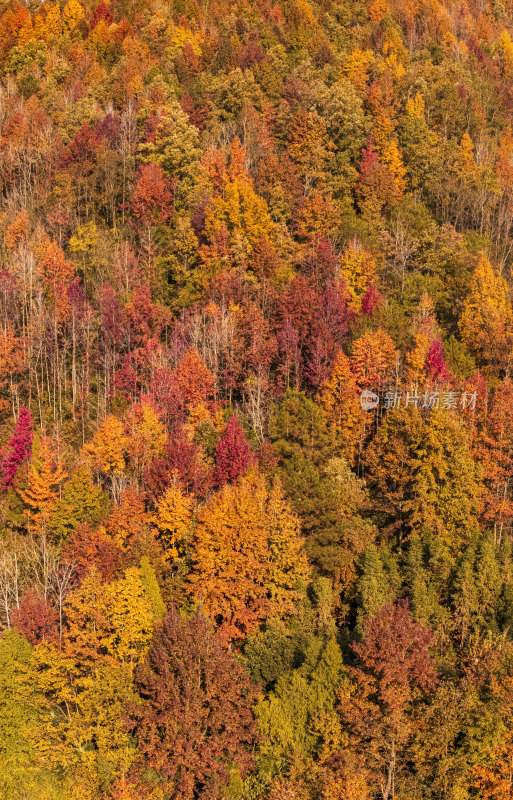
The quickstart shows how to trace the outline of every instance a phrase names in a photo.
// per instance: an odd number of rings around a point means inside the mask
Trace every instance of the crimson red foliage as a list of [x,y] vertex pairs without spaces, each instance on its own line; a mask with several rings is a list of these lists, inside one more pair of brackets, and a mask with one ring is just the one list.
[[237,416],[233,415],[229,420],[225,430],[216,447],[215,456],[216,464],[214,478],[217,485],[221,486],[228,482],[233,483],[241,475],[245,473],[252,460],[252,451],[247,441]]
[[11,614],[11,623],[30,643],[36,644],[43,640],[56,641],[58,637],[58,614],[55,608],[49,605],[42,596],[33,589],[29,589],[24,595],[18,608],[13,610]]
[[32,416],[30,411],[23,406],[21,406],[13,435],[7,444],[2,461],[1,469],[2,473],[2,487],[12,486],[19,468],[23,462],[28,462],[31,456],[33,435],[32,426]]

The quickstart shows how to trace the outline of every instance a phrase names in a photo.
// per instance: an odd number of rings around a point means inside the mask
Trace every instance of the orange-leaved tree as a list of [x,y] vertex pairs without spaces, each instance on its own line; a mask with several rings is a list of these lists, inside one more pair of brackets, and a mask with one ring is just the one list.
[[348,459],[350,463],[354,463],[365,419],[365,413],[361,409],[359,397],[360,392],[348,358],[341,349],[336,356],[330,377],[321,385],[317,400],[324,411],[328,423],[336,433],[341,442],[341,455]]
[[362,388],[379,391],[394,379],[398,353],[391,338],[384,329],[380,327],[376,330],[369,330],[354,342],[351,360],[351,366],[358,384]]
[[67,475],[59,461],[53,458],[51,443],[47,437],[41,438],[36,436],[33,443],[32,456],[29,467],[26,487],[18,489],[20,496],[28,508],[27,512],[29,528],[35,530],[39,528],[48,526],[55,500],[58,496],[58,488]]

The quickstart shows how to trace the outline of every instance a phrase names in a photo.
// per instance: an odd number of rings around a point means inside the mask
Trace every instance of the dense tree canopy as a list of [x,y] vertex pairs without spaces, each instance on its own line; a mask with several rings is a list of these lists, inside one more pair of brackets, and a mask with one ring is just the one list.
[[511,800],[513,605],[513,5],[504,2],[389,0],[210,0],[206,2],[139,0],[0,0],[0,800]]

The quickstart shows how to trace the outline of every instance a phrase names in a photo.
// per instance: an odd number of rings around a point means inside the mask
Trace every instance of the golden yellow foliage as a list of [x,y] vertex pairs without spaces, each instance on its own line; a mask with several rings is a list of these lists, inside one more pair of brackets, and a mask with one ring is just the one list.
[[178,548],[189,530],[192,519],[193,499],[183,493],[178,483],[174,481],[168,488],[159,500],[156,513],[152,520],[159,532],[169,557],[176,558],[178,554]]
[[406,105],[406,112],[409,117],[413,119],[424,119],[425,115],[425,106],[424,101],[422,97],[418,91],[414,98],[409,98]]
[[459,324],[462,339],[472,352],[489,362],[501,362],[508,358],[512,342],[513,330],[513,314],[506,281],[493,267],[488,259],[482,254],[473,275],[469,294],[465,301]]
[[157,458],[164,454],[167,441],[167,432],[155,409],[148,402],[137,405],[129,410],[125,417],[127,432],[127,449],[130,463],[139,474]]
[[123,578],[108,584],[105,590],[105,615],[110,627],[108,634],[102,639],[102,643],[110,654],[123,663],[127,663],[133,666],[144,657],[151,640],[154,628],[154,618],[151,600],[145,590],[138,567],[131,567],[125,571]]
[[354,463],[360,436],[361,426],[365,419],[359,400],[359,390],[352,372],[349,360],[341,350],[337,354],[331,375],[321,386],[317,399],[324,411],[328,422],[338,434],[341,444],[341,454],[352,464]]
[[354,342],[351,364],[356,381],[361,388],[380,390],[393,377],[397,361],[398,354],[392,340],[382,327],[376,330],[367,332]]
[[506,79],[510,80],[513,75],[513,43],[510,34],[505,28],[501,35],[498,44],[500,54],[501,53],[503,60],[503,72]]
[[267,616],[287,616],[294,612],[300,595],[301,582],[307,578],[309,570],[301,545],[298,522],[283,497],[279,484],[269,492],[264,478],[255,471],[251,471],[234,484],[226,485],[200,512],[193,542],[193,569],[190,579],[191,587],[201,601],[206,612],[220,627],[220,633],[227,640],[243,638],[249,633]]
[[400,198],[404,192],[406,187],[406,169],[404,165],[399,147],[397,138],[393,137],[380,148],[380,152],[382,163],[386,166],[393,177],[396,188],[397,198]]
[[126,466],[126,460],[128,441],[124,433],[123,423],[113,415],[109,415],[103,421],[97,430],[92,440],[84,446],[84,452],[89,457],[94,468],[106,474],[118,475],[123,472]]
[[427,336],[422,332],[418,332],[415,337],[415,343],[413,349],[406,354],[406,373],[408,382],[414,386],[421,386],[425,381],[426,376],[425,371],[425,362],[431,343]]
[[16,248],[16,246],[28,236],[29,228],[29,220],[27,211],[23,208],[17,215],[14,221],[7,227],[4,237],[5,245],[12,250]]
[[363,248],[356,241],[352,241],[345,249],[340,259],[340,274],[344,279],[350,291],[352,300],[355,306],[356,310],[360,310],[362,300],[369,286],[375,282],[377,271],[376,263],[371,253]]
[[73,31],[85,15],[84,9],[77,0],[68,0],[63,9],[62,14],[65,29],[69,34]]
[[369,17],[372,22],[379,23],[389,12],[389,8],[386,0],[373,0],[370,6],[369,11]]
[[347,58],[342,68],[342,74],[346,77],[358,88],[363,90],[367,82],[371,66],[374,65],[375,57],[371,49],[363,51],[357,47]]
[[460,146],[459,157],[460,168],[464,174],[470,174],[475,172],[477,168],[474,156],[474,147],[473,142],[468,132],[465,132],[461,140]]

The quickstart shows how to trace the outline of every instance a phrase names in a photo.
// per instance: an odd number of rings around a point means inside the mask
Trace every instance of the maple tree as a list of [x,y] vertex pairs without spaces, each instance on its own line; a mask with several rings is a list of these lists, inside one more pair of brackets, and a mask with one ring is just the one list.
[[95,568],[104,580],[111,580],[122,562],[122,549],[102,526],[92,529],[85,523],[80,525],[70,536],[63,549],[63,555],[66,563],[72,563],[77,575],[81,580],[88,573],[91,568]]
[[449,378],[449,370],[446,362],[444,356],[443,346],[440,340],[436,338],[433,342],[427,353],[425,363],[427,372],[430,377],[441,382],[446,382]]
[[40,596],[33,590],[29,590],[22,598],[19,608],[13,610],[11,617],[11,623],[32,645],[42,640],[55,641],[57,637],[57,627],[58,615],[55,609],[47,604],[44,598]]
[[154,164],[150,164],[141,166],[130,204],[130,212],[136,222],[146,229],[154,225],[167,223],[173,212],[171,182],[165,178],[162,168]]
[[187,351],[177,367],[170,375],[169,402],[174,415],[191,411],[201,406],[208,409],[213,407],[212,399],[215,395],[216,387],[216,381],[215,377],[204,363],[194,347]]
[[393,174],[379,158],[375,148],[375,142],[371,137],[362,151],[358,183],[356,189],[359,205],[364,215],[372,219],[380,216],[385,207],[397,199],[399,190]]

